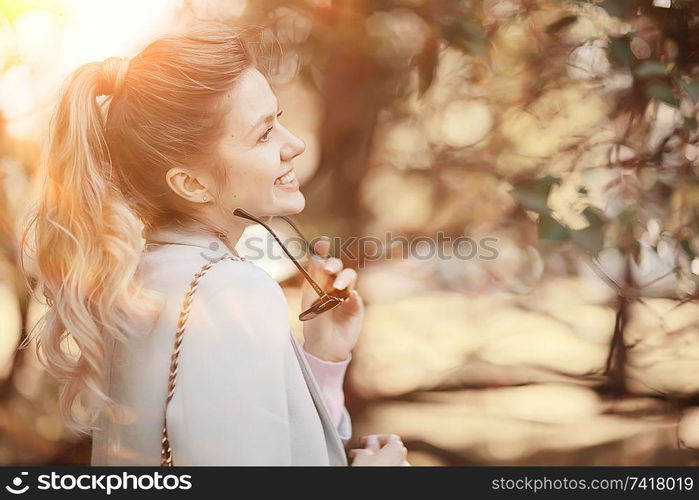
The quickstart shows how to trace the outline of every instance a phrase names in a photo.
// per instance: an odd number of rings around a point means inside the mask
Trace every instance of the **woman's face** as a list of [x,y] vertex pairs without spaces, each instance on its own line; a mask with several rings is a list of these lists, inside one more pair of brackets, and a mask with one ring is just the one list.
[[223,105],[229,110],[225,122],[225,131],[218,145],[218,154],[229,179],[225,185],[217,185],[211,174],[196,175],[215,197],[215,208],[223,208],[229,215],[236,208],[241,208],[258,217],[266,217],[299,213],[305,208],[305,199],[299,188],[293,169],[292,160],[305,151],[305,143],[282,125],[279,120],[280,112],[277,99],[267,80],[257,69],[252,68],[243,72],[237,84],[224,98]]

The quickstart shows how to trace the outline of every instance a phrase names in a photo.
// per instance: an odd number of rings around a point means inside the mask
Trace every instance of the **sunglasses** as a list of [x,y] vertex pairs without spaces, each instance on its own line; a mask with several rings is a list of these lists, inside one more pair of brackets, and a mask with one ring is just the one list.
[[[238,208],[234,210],[233,214],[240,217],[248,219],[261,225],[272,235],[284,251],[318,295],[319,297],[312,303],[310,307],[299,315],[299,320],[306,321],[311,319],[338,306],[344,302],[349,298],[349,291],[347,287],[341,290],[334,289],[330,292],[325,292],[294,257],[269,226],[243,209]],[[310,254],[326,261],[328,257],[322,257],[318,255],[293,221],[288,216],[278,216],[289,224],[305,243],[306,247]]]

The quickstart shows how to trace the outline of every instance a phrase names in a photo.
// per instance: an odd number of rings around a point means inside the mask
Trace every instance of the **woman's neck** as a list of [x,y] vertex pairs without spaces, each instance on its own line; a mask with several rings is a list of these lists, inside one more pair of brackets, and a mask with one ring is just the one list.
[[188,234],[199,234],[203,232],[219,239],[225,243],[228,248],[234,255],[238,255],[235,246],[243,235],[246,225],[245,223],[239,223],[231,221],[227,224],[217,224],[206,222],[195,220],[197,221],[189,221],[176,227],[178,231]]

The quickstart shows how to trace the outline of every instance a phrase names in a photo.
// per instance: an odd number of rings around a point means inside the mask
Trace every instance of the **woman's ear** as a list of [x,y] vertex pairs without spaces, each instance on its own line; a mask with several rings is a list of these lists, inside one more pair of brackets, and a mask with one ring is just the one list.
[[195,177],[187,170],[177,167],[172,167],[166,174],[166,182],[171,189],[180,196],[189,201],[196,202],[207,201],[203,199],[205,196],[209,199],[207,188]]

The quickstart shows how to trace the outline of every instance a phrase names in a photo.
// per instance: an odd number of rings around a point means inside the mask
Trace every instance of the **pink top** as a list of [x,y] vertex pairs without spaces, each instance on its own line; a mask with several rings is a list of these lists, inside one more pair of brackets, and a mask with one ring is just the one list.
[[345,361],[333,362],[324,360],[312,355],[304,350],[304,354],[309,364],[315,378],[322,393],[332,419],[337,427],[341,422],[344,405],[344,398],[343,385],[345,372],[352,357],[351,352]]

